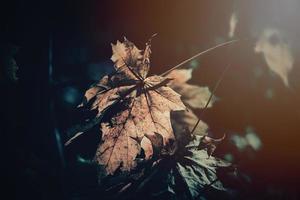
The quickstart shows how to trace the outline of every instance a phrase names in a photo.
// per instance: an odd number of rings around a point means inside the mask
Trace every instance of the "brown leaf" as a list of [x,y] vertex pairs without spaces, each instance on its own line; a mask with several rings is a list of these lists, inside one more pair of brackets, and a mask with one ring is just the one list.
[[[82,106],[86,106],[91,110],[96,110],[98,118],[103,118],[100,123],[100,127],[102,134],[101,142],[96,152],[95,161],[104,167],[107,174],[114,174],[116,170],[129,171],[137,166],[136,158],[141,152],[143,148],[145,155],[145,159],[150,159],[153,155],[156,149],[163,149],[170,154],[174,153],[175,147],[173,143],[175,139],[171,125],[170,116],[171,111],[186,110],[179,95],[166,85],[171,81],[168,78],[157,76],[146,77],[148,73],[150,63],[149,58],[151,52],[150,47],[150,43],[146,43],[146,48],[143,53],[131,42],[125,38],[123,43],[118,41],[116,45],[112,45],[113,53],[112,60],[115,64],[117,72],[113,75],[104,77],[98,84],[88,90],[85,95],[86,101]],[[162,138],[162,142],[158,141]]]
[[147,43],[145,48],[144,55],[141,54],[141,50],[140,50],[131,42],[125,38],[123,43],[117,41],[116,45],[112,44],[112,48],[113,54],[111,58],[111,60],[115,63],[115,67],[118,72],[122,72],[127,78],[132,79],[145,79],[147,75],[149,70],[150,62],[149,60],[151,52],[150,47],[150,43]]
[[[95,157],[98,163],[102,165],[105,165],[108,173],[113,174],[116,169],[121,166],[121,170],[129,170],[135,167],[135,158],[139,153],[141,147],[137,139],[142,137],[142,141],[147,139],[143,137],[156,137],[155,133],[159,133],[163,138],[163,145],[167,146],[170,139],[175,140],[170,121],[170,111],[185,109],[180,100],[180,96],[169,88],[161,85],[158,89],[153,89],[145,87],[143,92],[138,89],[128,95],[132,97],[128,109],[122,111],[110,120],[114,121],[113,125],[102,123],[102,139],[103,143],[99,146]],[[147,159],[151,158],[152,151],[148,141],[147,147],[142,142]],[[151,86],[151,77],[144,81]],[[141,95],[137,93],[141,91]],[[172,149],[170,149],[171,154]]]
[[[182,134],[184,128],[188,128],[189,131],[191,131],[194,127],[197,122],[198,119],[196,115],[190,110],[188,111],[176,111],[171,113],[171,116],[172,126],[175,133],[177,136],[177,133]],[[198,135],[206,135],[208,130],[208,125],[204,122],[201,120],[195,130],[195,133]]]
[[[181,98],[184,103],[191,108],[200,109],[204,108],[211,94],[208,87],[202,87],[194,85],[187,83],[192,77],[192,73],[193,69],[181,69],[177,70],[174,70],[167,75],[168,78],[172,79],[168,85],[177,92],[182,95]],[[195,125],[198,119],[194,113],[191,109],[187,111],[180,111],[172,112],[172,125],[175,133],[181,134],[183,129],[188,128],[190,132]],[[204,121],[200,121],[195,131],[196,134],[201,135],[207,135],[208,126]],[[212,101],[208,104],[208,108],[212,106],[216,98],[217,97],[213,97]]]
[[[192,108],[200,108],[198,109],[204,108],[211,94],[208,87],[201,87],[196,85],[192,85],[186,82],[192,78],[192,73],[193,69],[180,69],[178,70],[174,70],[167,75],[168,78],[172,79],[172,81],[170,81],[169,86],[177,92],[182,95],[182,99],[184,103],[185,103]],[[213,97],[208,106],[208,108],[212,107],[212,106],[216,99],[216,97]]]
[[106,85],[108,84],[108,76],[106,76],[102,78],[97,84],[86,91],[85,94],[83,102],[77,107],[81,107],[83,106],[93,98],[99,93],[102,91],[104,91],[108,89]]

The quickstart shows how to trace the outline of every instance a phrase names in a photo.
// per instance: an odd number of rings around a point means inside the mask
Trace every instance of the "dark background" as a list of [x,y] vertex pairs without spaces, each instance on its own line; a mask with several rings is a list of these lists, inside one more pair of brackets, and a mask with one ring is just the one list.
[[[158,33],[152,44],[152,64],[151,73],[157,74],[161,73],[185,59],[222,41],[228,40],[229,20],[232,12],[238,12],[239,18],[235,38],[245,39],[231,47],[221,48],[196,60],[198,67],[193,76],[191,83],[212,88],[227,64],[232,63],[216,93],[220,99],[204,116],[203,120],[207,122],[213,135],[217,137],[222,136],[224,132],[229,133],[228,140],[221,144],[216,154],[222,157],[229,152],[234,156],[234,160],[249,177],[251,184],[248,192],[249,198],[289,199],[298,197],[300,158],[299,150],[300,118],[299,102],[300,98],[299,37],[300,31],[298,22],[300,17],[296,10],[300,8],[300,3],[295,0],[283,1],[270,0],[264,1],[246,1],[218,0],[204,1],[197,0],[179,1],[164,0],[158,1],[98,1],[94,0],[76,1],[28,1],[1,1],[1,40],[21,47],[15,57],[20,68],[18,74],[19,80],[12,93],[2,93],[2,99],[10,99],[10,105],[1,104],[3,108],[8,111],[15,122],[16,129],[11,131],[3,152],[4,173],[8,179],[2,181],[10,190],[4,188],[12,198],[61,199],[76,199],[73,193],[89,192],[88,188],[96,182],[93,171],[76,163],[77,154],[85,155],[81,150],[92,152],[99,139],[95,136],[88,136],[91,143],[84,139],[71,147],[64,148],[63,144],[68,138],[65,131],[79,120],[75,107],[81,100],[83,93],[90,85],[104,74],[112,70],[110,43],[120,40],[125,36],[141,49],[152,33]],[[294,58],[294,67],[289,77],[290,87],[286,87],[278,76],[270,74],[262,55],[254,54],[255,34],[268,26],[284,29],[292,43]],[[248,126],[252,126],[262,143],[262,148],[258,151],[249,150],[239,151],[229,140],[231,132],[243,134]],[[263,74],[259,77],[254,77],[254,71],[258,66]],[[266,93],[269,89],[274,94],[272,98],[267,98]]]

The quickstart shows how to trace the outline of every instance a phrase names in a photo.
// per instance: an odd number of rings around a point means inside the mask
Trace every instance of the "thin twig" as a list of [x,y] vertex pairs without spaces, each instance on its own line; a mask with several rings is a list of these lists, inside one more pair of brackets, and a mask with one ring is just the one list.
[[196,123],[191,132],[192,135],[200,122],[204,114],[204,113],[212,99],[212,98],[214,95],[217,89],[221,82],[224,77],[225,74],[230,67],[230,65],[227,65],[227,66],[223,71],[220,77],[216,83],[212,92],[211,93],[209,98],[207,102],[206,103],[205,107],[203,108],[201,113],[200,114]]
[[238,39],[234,40],[233,40],[219,44],[206,50],[199,53],[191,57],[190,58],[183,61],[177,65],[168,70],[160,75],[160,76],[164,76],[166,75],[175,69],[176,69],[185,64],[196,58],[213,50],[217,48],[231,44],[236,42],[240,40]]

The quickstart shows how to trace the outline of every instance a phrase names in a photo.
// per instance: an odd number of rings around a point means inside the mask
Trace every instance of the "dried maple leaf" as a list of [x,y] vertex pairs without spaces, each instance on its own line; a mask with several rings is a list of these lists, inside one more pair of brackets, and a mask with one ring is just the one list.
[[[106,76],[97,84],[89,89],[85,94],[85,100],[80,106],[86,107],[97,112],[95,123],[100,122],[102,137],[101,142],[96,152],[95,161],[99,164],[104,167],[106,174],[114,174],[115,170],[129,171],[136,166],[136,158],[141,152],[142,148],[145,155],[145,160],[151,158],[155,147],[161,146],[167,154],[172,154],[175,149],[174,141],[175,137],[172,130],[170,118],[170,112],[173,111],[185,110],[185,106],[180,99],[180,95],[166,85],[171,79],[154,75],[154,76],[147,77],[150,65],[149,57],[151,53],[150,46],[150,42],[146,44],[146,47],[143,53],[131,42],[125,38],[123,43],[118,41],[112,45],[113,54],[111,59],[115,64],[116,72],[110,76]],[[157,139],[158,135],[163,139],[162,143]]]
[[[200,109],[204,108],[210,97],[211,93],[208,87],[201,87],[196,85],[192,85],[186,82],[192,78],[192,73],[193,69],[181,69],[177,70],[173,70],[166,76],[172,79],[168,85],[182,96],[182,100],[188,107],[196,109]],[[181,133],[183,128],[187,127],[191,131],[197,122],[198,118],[190,108],[188,111],[180,111],[172,112],[172,123],[174,131],[175,132]],[[208,126],[204,121],[200,121],[195,131],[196,134],[203,135],[207,133]],[[212,100],[209,103],[207,108],[211,108],[216,98],[213,96]]]
[[[133,43],[124,38],[124,42],[118,42],[112,45],[113,54],[111,59],[115,64],[116,73],[106,76],[88,90],[85,95],[85,99],[80,107],[96,113],[95,117],[85,120],[85,123],[77,126],[68,133],[75,135],[67,144],[96,125],[100,125],[101,141],[96,152],[94,160],[104,169],[104,173],[100,173],[100,179],[104,175],[114,174],[117,170],[124,171],[130,171],[136,167],[138,161],[150,159],[155,153],[167,155],[173,155],[177,147],[177,142],[171,126],[170,111],[183,111],[187,109],[180,99],[180,94],[177,93],[168,86],[171,80],[170,78],[164,76],[187,62],[216,48],[236,42],[237,40],[230,41],[215,46],[197,54],[170,69],[159,76],[153,76],[147,77],[150,66],[150,41],[146,44],[146,48],[143,52],[136,47]],[[187,102],[196,108],[198,106],[191,101]],[[186,87],[198,90],[197,86]]]

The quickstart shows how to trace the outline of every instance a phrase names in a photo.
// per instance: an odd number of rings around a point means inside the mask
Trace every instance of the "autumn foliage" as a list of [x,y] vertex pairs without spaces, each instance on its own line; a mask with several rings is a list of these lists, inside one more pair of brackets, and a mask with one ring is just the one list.
[[[200,189],[208,186],[216,190],[225,191],[225,188],[217,177],[217,168],[230,167],[230,164],[211,156],[216,146],[223,138],[216,140],[207,136],[208,125],[202,121],[198,124],[198,119],[192,110],[197,109],[209,108],[213,105],[215,98],[208,88],[192,85],[188,83],[192,76],[192,69],[175,69],[163,76],[147,76],[150,68],[151,40],[146,43],[145,49],[141,51],[125,37],[123,42],[112,44],[113,55],[110,59],[114,62],[115,72],[109,75],[104,76],[101,80],[86,91],[83,102],[78,106],[86,110],[94,113],[94,117],[87,119],[85,123],[72,129],[75,135],[67,144],[83,133],[96,126],[101,140],[94,157],[94,161],[99,167],[99,186],[106,188],[105,191],[117,191],[117,194],[125,194],[129,191],[142,191],[148,185],[161,169],[165,170],[164,187],[168,188],[165,192],[178,196],[196,198],[201,194]],[[120,183],[116,185],[110,179],[118,179]],[[184,192],[179,192],[184,188]]]

